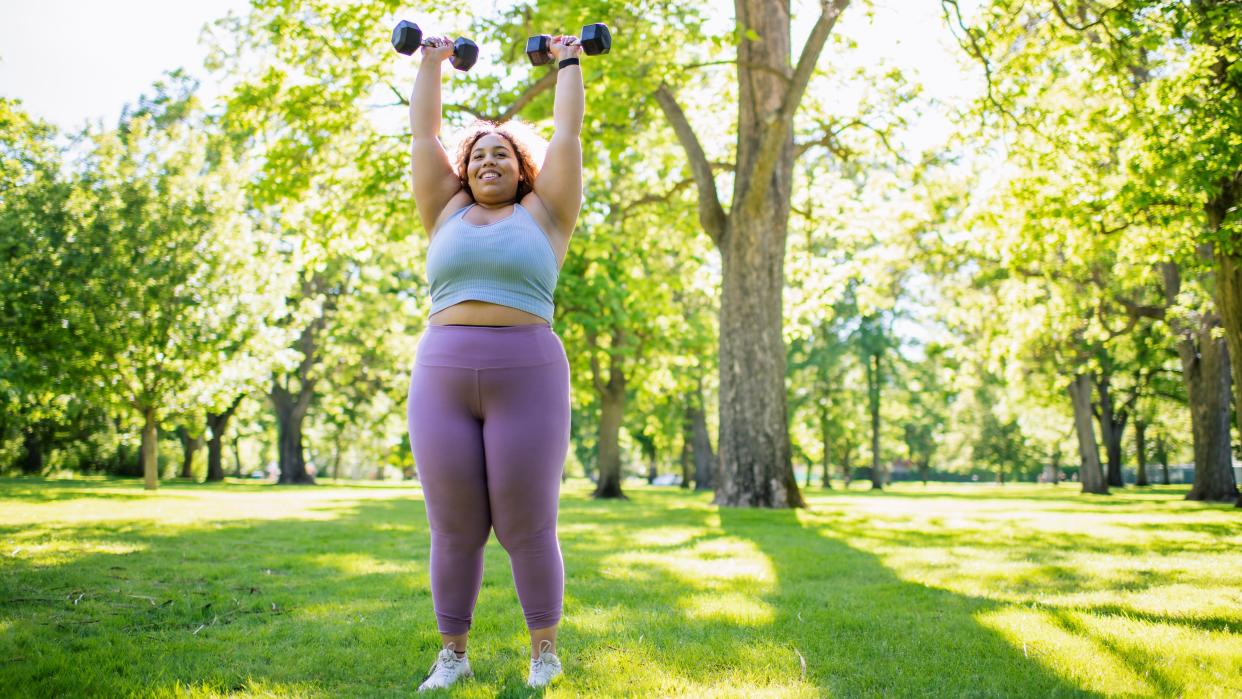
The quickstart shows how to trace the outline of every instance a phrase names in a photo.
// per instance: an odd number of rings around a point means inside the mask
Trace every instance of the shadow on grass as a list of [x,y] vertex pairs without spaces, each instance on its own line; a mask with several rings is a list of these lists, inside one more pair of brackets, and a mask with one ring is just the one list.
[[34,502],[47,502],[86,497],[119,500],[139,500],[145,497],[142,493],[128,492],[109,489],[132,488],[135,479],[117,479],[107,478],[71,480],[48,480],[30,477],[0,477],[0,498]]
[[[438,645],[427,579],[428,538],[422,501],[402,495],[378,499],[308,503],[305,517],[160,526],[149,522],[55,523],[29,539],[37,556],[7,555],[0,570],[0,695],[163,695],[242,692],[336,696],[408,695],[422,677]],[[595,502],[576,492],[563,497],[560,521],[567,576],[566,616],[560,638],[567,674],[552,693],[607,696],[744,695],[765,691],[791,696],[995,696],[1000,695],[1093,696],[1025,656],[976,619],[997,604],[900,580],[875,557],[802,525],[793,512],[717,509],[701,494],[636,492],[632,502]],[[505,554],[492,539],[487,546],[485,574],[469,648],[477,679],[453,690],[452,696],[525,696],[526,637]],[[78,487],[83,506],[113,493]]]
[[962,499],[974,502],[981,500],[1017,500],[1054,503],[1059,501],[1079,507],[1085,505],[1109,508],[1139,505],[1149,505],[1155,500],[1162,500],[1170,496],[1183,497],[1191,489],[1189,484],[1117,488],[1104,495],[1084,494],[1078,484],[1062,484],[1058,486],[1017,483],[1008,485],[982,484],[955,484],[951,487],[936,483],[925,486],[916,482],[901,482],[898,487],[874,490],[856,485],[847,490],[836,486],[832,489],[812,488],[805,492],[824,496],[874,497],[918,499]]

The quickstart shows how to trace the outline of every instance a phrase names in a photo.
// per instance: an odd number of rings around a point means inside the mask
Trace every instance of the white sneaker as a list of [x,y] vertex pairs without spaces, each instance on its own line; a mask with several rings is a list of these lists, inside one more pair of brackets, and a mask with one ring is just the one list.
[[455,683],[460,678],[473,676],[468,660],[465,656],[458,658],[452,648],[444,648],[438,654],[435,662],[429,671],[429,675],[419,687],[418,691],[446,688]]
[[540,657],[531,660],[530,669],[527,685],[534,688],[547,686],[554,678],[562,673],[561,663],[557,657],[552,651],[552,641],[545,640],[540,642]]

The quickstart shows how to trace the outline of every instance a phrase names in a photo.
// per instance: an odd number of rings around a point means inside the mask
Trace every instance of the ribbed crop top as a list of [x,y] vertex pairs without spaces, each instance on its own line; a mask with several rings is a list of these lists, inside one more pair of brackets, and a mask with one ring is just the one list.
[[431,240],[427,253],[427,275],[432,303],[431,314],[466,300],[477,300],[516,308],[541,317],[551,324],[554,310],[553,297],[559,275],[555,253],[548,238],[528,211],[515,202],[513,213],[504,219],[488,225],[473,225],[463,219],[473,204],[460,209],[441,225]]

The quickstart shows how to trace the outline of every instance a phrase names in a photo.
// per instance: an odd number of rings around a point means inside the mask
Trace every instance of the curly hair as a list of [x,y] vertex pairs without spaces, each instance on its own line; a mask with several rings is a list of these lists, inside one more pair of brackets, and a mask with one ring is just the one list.
[[504,139],[512,149],[517,159],[519,180],[514,201],[519,201],[527,194],[533,191],[533,184],[538,174],[539,169],[529,149],[507,125],[481,120],[472,124],[460,138],[457,157],[457,173],[464,191],[473,198],[473,193],[469,186],[467,172],[470,155],[477,142],[485,135],[494,134]]

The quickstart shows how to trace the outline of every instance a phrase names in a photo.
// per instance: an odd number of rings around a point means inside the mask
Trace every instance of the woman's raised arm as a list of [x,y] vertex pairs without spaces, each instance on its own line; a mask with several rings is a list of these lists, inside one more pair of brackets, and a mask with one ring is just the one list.
[[453,44],[447,37],[428,37],[432,46],[423,46],[421,60],[410,101],[410,124],[412,137],[411,156],[413,191],[418,214],[428,235],[432,233],[437,219],[453,197],[462,190],[461,183],[439,138],[442,115],[441,88],[441,68],[443,61],[453,53]]
[[[562,235],[568,236],[572,234],[582,203],[582,153],[581,136],[585,107],[583,79],[580,65],[573,64],[558,69],[554,106],[554,132],[549,144],[544,162],[532,188]],[[578,57],[581,52],[581,45],[568,43],[575,37],[559,36],[552,38],[550,49],[555,62]]]

